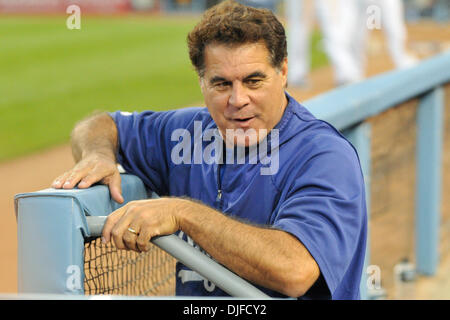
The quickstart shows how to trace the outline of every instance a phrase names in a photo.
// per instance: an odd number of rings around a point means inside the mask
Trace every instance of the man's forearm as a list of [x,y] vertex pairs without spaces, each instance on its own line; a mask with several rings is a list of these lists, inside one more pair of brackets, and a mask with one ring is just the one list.
[[115,160],[115,156],[118,142],[117,141],[117,128],[112,118],[107,113],[103,113],[88,118],[77,124],[72,132],[71,141],[73,157],[77,163],[87,155],[95,153],[103,155]]
[[58,188],[70,189],[76,186],[80,188],[88,188],[95,183],[99,182],[109,186],[111,196],[116,202],[121,203],[124,201],[121,190],[121,179],[116,162],[117,139],[118,135],[116,126],[112,118],[108,114],[102,113],[91,117],[78,123],[72,132],[72,152],[76,165],[70,170],[65,172],[56,178],[52,184],[52,188]]
[[190,201],[181,214],[180,225],[181,230],[190,236],[193,240],[216,260],[244,278],[257,284],[294,297],[302,295],[308,290],[317,279],[320,271],[317,264],[304,246],[293,236],[283,231],[274,229],[254,226],[232,219],[209,207]]

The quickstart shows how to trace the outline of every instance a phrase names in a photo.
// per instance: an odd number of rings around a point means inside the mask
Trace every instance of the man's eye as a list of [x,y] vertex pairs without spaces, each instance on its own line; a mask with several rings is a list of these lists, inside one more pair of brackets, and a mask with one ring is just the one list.
[[261,82],[261,80],[259,79],[250,79],[246,81],[248,85],[253,86],[259,85]]
[[229,86],[229,82],[219,82],[218,84],[217,82],[215,86],[218,88],[224,88],[228,86]]

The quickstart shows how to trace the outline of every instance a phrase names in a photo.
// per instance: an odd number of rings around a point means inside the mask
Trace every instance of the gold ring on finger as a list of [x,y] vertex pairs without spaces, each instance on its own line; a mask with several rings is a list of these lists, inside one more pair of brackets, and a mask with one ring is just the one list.
[[132,233],[138,235],[138,232],[134,229],[130,227],[127,229],[127,230]]

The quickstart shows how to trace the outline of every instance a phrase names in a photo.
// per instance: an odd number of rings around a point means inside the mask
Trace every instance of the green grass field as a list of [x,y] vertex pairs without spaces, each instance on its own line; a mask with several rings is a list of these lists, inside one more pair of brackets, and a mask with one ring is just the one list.
[[[171,17],[167,18],[148,16],[106,17],[82,17],[81,30],[67,30],[66,25],[66,16],[42,17],[16,17],[0,16],[0,161],[12,158],[69,141],[70,132],[75,123],[96,110],[112,111],[116,110],[139,111],[146,109],[159,110],[171,109],[201,103],[202,99],[196,75],[189,61],[186,45],[186,35],[197,21],[197,17]],[[326,57],[318,48],[319,34],[313,36],[313,68],[326,63]]]

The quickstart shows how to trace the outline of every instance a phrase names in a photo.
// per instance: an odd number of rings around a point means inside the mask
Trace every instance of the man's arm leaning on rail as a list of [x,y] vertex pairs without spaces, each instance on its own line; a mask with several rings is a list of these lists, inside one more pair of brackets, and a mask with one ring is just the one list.
[[[319,267],[304,245],[295,237],[284,231],[247,224],[229,217],[216,210],[196,201],[180,198],[160,198],[160,199],[133,201],[109,215],[105,224],[102,235],[105,242],[113,241],[117,248],[139,251],[148,251],[150,239],[156,236],[171,234],[179,230],[183,231],[216,260],[241,277],[259,285],[279,292],[292,297],[303,296],[319,277],[320,273]],[[131,232],[127,229],[132,228],[136,233]]]
[[90,117],[78,123],[73,130],[71,140],[73,156],[76,164],[72,169],[62,174],[55,179],[52,185],[53,188],[60,188],[69,189],[73,188],[78,184],[78,188],[87,188],[97,182],[108,185],[112,197],[116,202],[121,203],[124,201],[121,193],[121,181],[120,174],[117,167],[115,156],[118,144],[118,137],[116,125],[110,116],[106,113],[102,113]]

